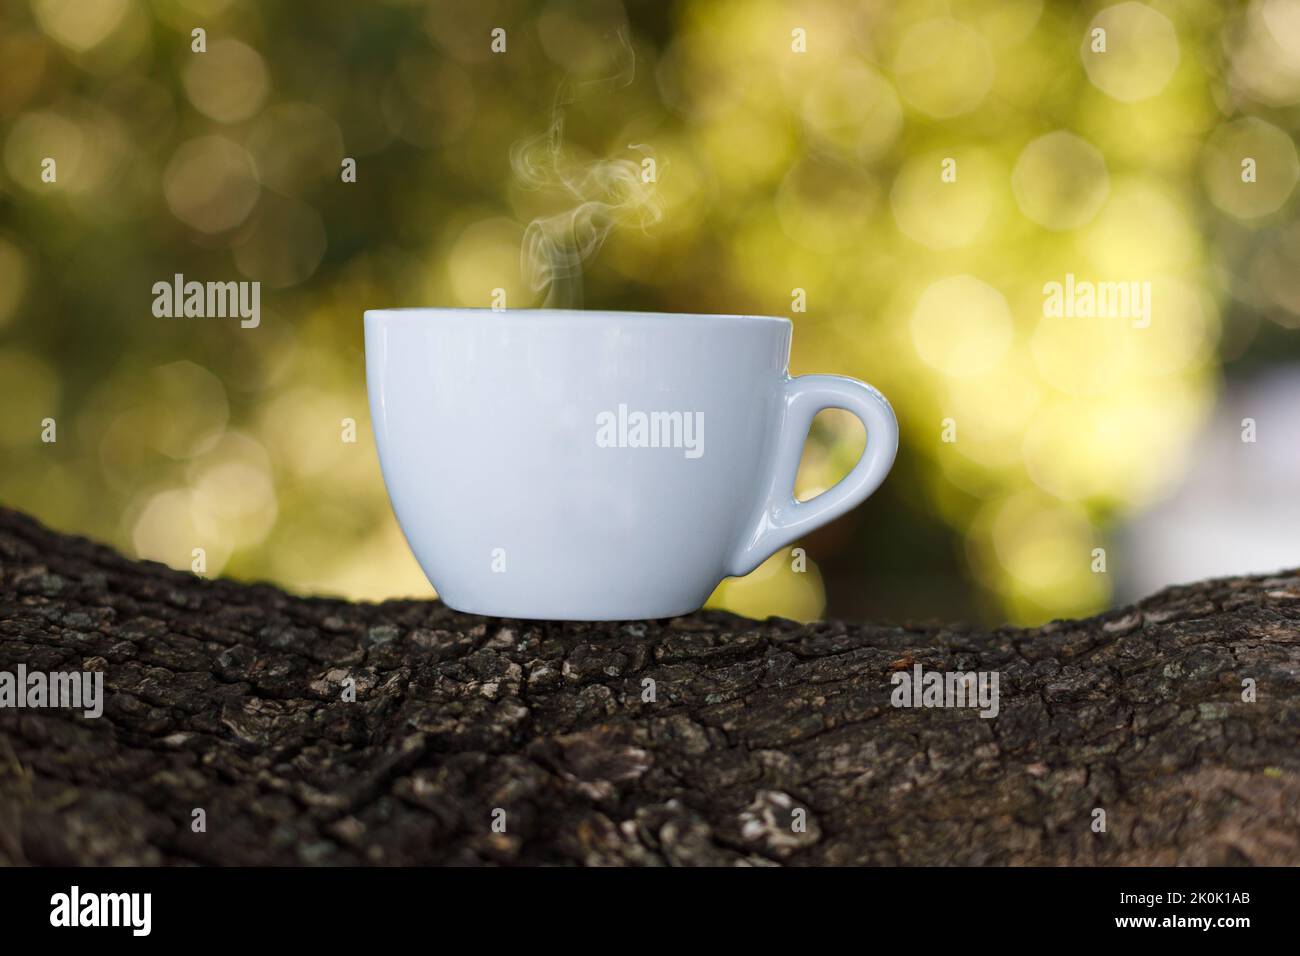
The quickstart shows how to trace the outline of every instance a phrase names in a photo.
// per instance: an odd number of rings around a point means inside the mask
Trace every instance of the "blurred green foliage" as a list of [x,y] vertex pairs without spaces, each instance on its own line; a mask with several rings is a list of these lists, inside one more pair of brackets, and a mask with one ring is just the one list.
[[[1296,104],[1300,104],[1300,2],[1055,4],[1026,0],[782,3],[766,0],[636,3],[217,0],[34,0],[0,10],[0,498],[47,521],[184,568],[202,547],[207,571],[362,598],[429,592],[390,515],[368,429],[359,320],[364,307],[489,304],[495,288],[515,307],[538,304],[519,271],[524,227],[559,200],[523,187],[509,165],[511,145],[546,128],[560,82],[609,76],[625,32],[637,59],[631,81],[577,97],[566,113],[565,143],[581,160],[654,153],[661,221],[616,232],[583,272],[588,307],[793,315],[796,325],[793,370],[855,374],[883,388],[901,415],[904,445],[894,478],[862,512],[806,542],[807,571],[787,552],[719,590],[714,603],[749,613],[816,618],[826,605],[856,613],[974,613],[1026,622],[1104,607],[1111,591],[1094,558],[1112,524],[1165,494],[1215,396],[1222,362],[1252,355],[1252,343],[1300,324],[1300,229],[1294,220]],[[151,287],[177,273],[198,280],[262,282],[262,323],[153,317]],[[1044,285],[1066,279],[1150,282],[1152,319],[1045,317]],[[819,417],[799,477],[801,497],[828,486],[850,467],[864,441],[848,415]],[[506,52],[492,52],[493,29],[506,30]],[[56,421],[57,442],[42,442],[43,420]],[[346,157],[357,161],[354,184],[339,175]],[[448,467],[474,468],[448,448]]]

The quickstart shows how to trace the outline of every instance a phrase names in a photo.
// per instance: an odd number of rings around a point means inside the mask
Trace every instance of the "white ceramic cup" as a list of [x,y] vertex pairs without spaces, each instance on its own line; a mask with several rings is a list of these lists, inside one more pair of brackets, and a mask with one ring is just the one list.
[[[891,407],[879,391],[854,379],[827,375],[788,376],[791,322],[771,317],[544,310],[413,309],[365,311],[367,389],[382,472],[394,511],[416,558],[445,603],[460,611],[514,618],[617,620],[669,617],[698,609],[724,576],[748,574],[772,553],[857,506],[883,482],[897,453],[898,429]],[[796,502],[792,488],[808,429],[818,410],[844,408],[860,418],[868,432],[865,452],[845,479],[810,501]]]

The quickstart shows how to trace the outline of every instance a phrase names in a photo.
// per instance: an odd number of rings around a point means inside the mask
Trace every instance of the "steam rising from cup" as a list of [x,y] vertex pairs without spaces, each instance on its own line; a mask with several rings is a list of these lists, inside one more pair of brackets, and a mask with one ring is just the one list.
[[655,190],[655,176],[646,174],[644,159],[653,157],[652,151],[644,145],[629,145],[628,150],[637,153],[637,159],[625,156],[583,162],[572,157],[563,145],[565,110],[577,100],[578,93],[594,87],[627,87],[634,76],[635,55],[625,34],[619,34],[623,60],[617,72],[609,77],[577,84],[565,81],[556,93],[550,125],[544,132],[513,145],[510,162],[520,184],[529,190],[546,190],[559,193],[573,204],[565,211],[533,220],[526,228],[521,251],[521,272],[534,294],[546,293],[544,308],[579,308],[582,304],[582,265],[597,253],[614,227],[634,223],[642,229],[662,219],[662,212]]

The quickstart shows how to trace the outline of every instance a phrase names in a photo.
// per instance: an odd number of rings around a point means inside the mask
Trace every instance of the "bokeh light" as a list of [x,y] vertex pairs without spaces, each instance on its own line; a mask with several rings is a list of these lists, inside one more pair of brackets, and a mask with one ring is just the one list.
[[220,123],[232,123],[247,119],[256,113],[269,94],[269,76],[261,56],[252,48],[237,40],[220,37],[212,43],[205,54],[193,58],[183,73],[184,86],[191,102],[203,114]]
[[979,32],[958,20],[945,18],[926,21],[911,26],[902,36],[891,64],[903,98],[922,113],[935,118],[948,118],[967,113],[976,108],[986,95],[992,83],[995,67],[988,45]]
[[[1180,48],[1174,25],[1163,13],[1143,3],[1127,2],[1103,9],[1092,20],[1083,44],[1082,61],[1091,82],[1108,95],[1118,100],[1131,102],[1150,98],[1160,93],[1172,77],[1180,59]],[[1103,31],[1104,51],[1093,49],[1098,30]]]
[[216,135],[206,135],[180,144],[163,173],[163,189],[172,213],[184,223],[203,233],[218,233],[231,229],[244,221],[256,203],[260,189],[253,163],[247,151],[229,139]]
[[1021,211],[1036,224],[1055,230],[1074,229],[1089,222],[1099,211],[1109,192],[1109,179],[1104,157],[1093,145],[1068,131],[1057,131],[1032,140],[1020,153],[1012,173],[1012,187]]
[[1205,187],[1211,201],[1221,210],[1239,219],[1254,219],[1276,211],[1289,199],[1300,177],[1300,164],[1294,143],[1289,135],[1277,127],[1256,118],[1246,118],[1216,129],[1206,144],[1203,166]]
[[973,276],[963,275],[940,280],[929,286],[921,296],[911,320],[912,333],[918,354],[925,363],[945,376],[956,378],[981,375],[994,368],[1007,352],[1013,336],[1013,325],[1006,300],[997,290]]
[[[891,204],[898,227],[905,235],[932,249],[941,250],[968,245],[979,238],[995,207],[994,183],[1005,180],[1005,172],[986,150],[963,150],[960,158],[939,153],[924,154],[908,161],[895,179],[891,193]],[[939,173],[949,162],[955,178],[945,180]]]
[[86,51],[106,40],[127,12],[131,0],[102,0],[89,4],[71,0],[34,0],[33,10],[40,25],[48,35],[73,51]]

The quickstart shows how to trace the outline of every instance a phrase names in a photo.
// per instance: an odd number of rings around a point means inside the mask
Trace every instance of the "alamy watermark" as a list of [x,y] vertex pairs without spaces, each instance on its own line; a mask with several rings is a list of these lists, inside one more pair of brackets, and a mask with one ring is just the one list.
[[629,411],[627,404],[619,404],[616,411],[601,411],[596,416],[596,445],[602,448],[682,448],[687,459],[698,459],[704,454],[704,413],[700,411],[693,412],[671,411]]
[[981,718],[996,718],[999,712],[999,672],[924,671],[920,663],[915,663],[911,672],[899,670],[890,677],[895,688],[891,695],[891,705],[897,708],[937,708],[978,707]]
[[104,674],[98,671],[56,672],[28,671],[26,665],[18,664],[14,672],[0,670],[0,709],[11,708],[67,708],[83,711],[83,716],[90,719],[99,718],[103,712],[104,697],[103,692]]
[[50,900],[51,905],[50,924],[54,927],[130,927],[134,936],[148,936],[151,931],[151,893],[105,893],[81,892],[79,886],[73,885],[68,893],[55,893]]
[[1104,281],[1076,280],[1074,273],[1066,273],[1064,282],[1050,281],[1043,286],[1043,315],[1049,318],[1121,318],[1131,320],[1133,328],[1147,328],[1151,322],[1151,281]]
[[260,281],[185,281],[183,274],[176,273],[172,282],[163,281],[155,282],[151,289],[155,297],[152,309],[154,316],[162,318],[216,318],[239,317],[241,328],[256,328],[260,323]]

